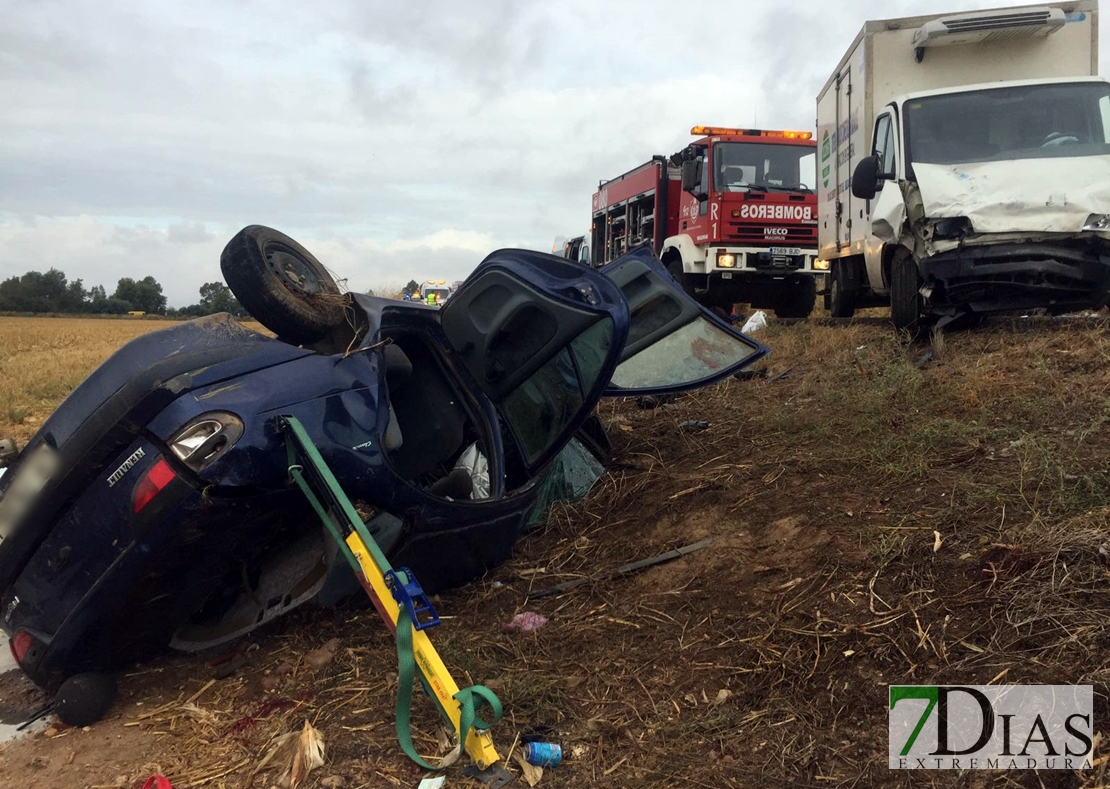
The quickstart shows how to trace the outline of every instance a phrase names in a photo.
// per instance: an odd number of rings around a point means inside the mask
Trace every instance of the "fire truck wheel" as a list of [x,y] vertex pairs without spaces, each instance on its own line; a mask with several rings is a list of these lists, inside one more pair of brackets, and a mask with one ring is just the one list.
[[810,276],[804,276],[792,282],[783,283],[777,303],[773,310],[778,318],[807,318],[813,310],[816,302],[816,280]]
[[890,275],[891,285],[891,320],[897,332],[908,332],[911,339],[915,339],[920,331],[922,306],[920,291],[921,284],[917,266],[907,250],[896,255],[891,263]]
[[681,260],[677,259],[671,259],[666,266],[667,271],[671,276],[682,288],[685,293],[693,298],[696,298],[695,289],[691,277],[684,272]]
[[256,225],[246,227],[232,238],[221,254],[221,268],[226,282],[243,307],[257,320],[284,340],[301,345],[316,342],[344,324],[344,301],[334,280],[320,262],[295,240],[271,228]]
[[833,318],[852,318],[855,311],[854,294],[844,288],[843,282],[845,278],[843,264],[835,262],[829,278],[829,312]]

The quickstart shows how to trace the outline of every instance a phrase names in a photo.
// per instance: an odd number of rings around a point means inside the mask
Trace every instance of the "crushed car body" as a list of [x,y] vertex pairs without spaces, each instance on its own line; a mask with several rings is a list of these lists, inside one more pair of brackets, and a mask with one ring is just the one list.
[[296,242],[271,229],[251,225],[230,241],[221,261],[225,277],[245,307],[278,337],[267,337],[221,315],[175,324],[132,340],[96,369],[53,413],[17,455],[10,451],[0,483],[0,623],[25,674],[48,691],[77,673],[110,671],[169,645],[189,652],[226,644],[308,600],[331,601],[358,587],[332,541],[289,476],[290,459],[275,424],[283,414],[300,419],[391,563],[413,569],[428,593],[470,582],[504,559],[551,490],[547,474],[568,445],[604,453],[604,434],[592,412],[601,397],[682,391],[722,380],[769,352],[686,297],[647,248],[636,250],[601,271],[530,250],[501,250],[490,254],[442,308],[339,291],[325,269]]

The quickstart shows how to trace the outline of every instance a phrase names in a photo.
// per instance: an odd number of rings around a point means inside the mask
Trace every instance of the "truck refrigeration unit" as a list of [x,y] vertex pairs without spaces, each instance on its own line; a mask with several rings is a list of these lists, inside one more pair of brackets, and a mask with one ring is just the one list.
[[564,245],[564,253],[601,267],[635,246],[648,242],[678,282],[707,307],[724,307],[741,302],[773,310],[781,317],[807,318],[814,306],[820,272],[814,269],[817,242],[815,179],[816,150],[811,132],[757,130],[696,126],[690,132],[698,138],[681,151],[669,157],[658,156],[619,177],[601,182],[592,199],[592,224],[585,249]]
[[1110,83],[1097,74],[1097,2],[1084,1],[866,22],[817,98],[820,266],[829,268],[828,308],[834,316],[851,316],[857,307],[889,305],[894,326],[914,333],[933,322],[938,326],[991,313],[1040,310],[1053,314],[1103,306],[1110,290]]

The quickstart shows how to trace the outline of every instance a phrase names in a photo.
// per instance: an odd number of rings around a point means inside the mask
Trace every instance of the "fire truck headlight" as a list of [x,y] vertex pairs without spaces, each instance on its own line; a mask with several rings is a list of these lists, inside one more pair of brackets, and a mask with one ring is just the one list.
[[830,269],[830,261],[818,259],[815,260],[813,265],[814,269],[826,271]]
[[719,252],[717,256],[717,266],[723,268],[731,268],[735,267],[735,258],[734,254],[730,253]]

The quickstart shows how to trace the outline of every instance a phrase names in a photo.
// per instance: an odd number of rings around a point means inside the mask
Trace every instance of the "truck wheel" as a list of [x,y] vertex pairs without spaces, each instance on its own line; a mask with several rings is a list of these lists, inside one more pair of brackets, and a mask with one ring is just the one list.
[[816,282],[814,277],[804,276],[795,281],[783,283],[774,311],[778,318],[807,318],[813,310],[816,302]]
[[344,324],[344,306],[338,286],[320,262],[303,247],[291,238],[271,228],[255,225],[246,227],[232,238],[221,254],[221,269],[228,285],[237,299],[253,317],[284,340],[301,345],[316,342]]
[[834,262],[830,273],[829,296],[829,312],[833,318],[852,318],[855,312],[854,293],[844,288],[844,282],[847,278],[844,269],[845,264],[840,262]]
[[922,303],[919,291],[921,286],[920,278],[916,264],[908,253],[895,255],[891,263],[891,320],[896,330],[909,332],[912,338],[916,338],[921,322]]
[[684,292],[692,298],[696,298],[695,290],[691,276],[684,272],[681,260],[677,259],[672,259],[666,266],[667,271]]

